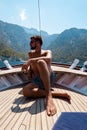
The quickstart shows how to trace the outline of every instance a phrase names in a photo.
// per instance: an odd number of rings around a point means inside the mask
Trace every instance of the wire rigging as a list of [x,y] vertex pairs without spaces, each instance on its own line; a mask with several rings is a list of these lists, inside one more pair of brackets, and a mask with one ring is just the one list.
[[38,9],[39,21],[39,26],[40,36],[41,34],[41,22],[40,9],[40,1],[38,0]]

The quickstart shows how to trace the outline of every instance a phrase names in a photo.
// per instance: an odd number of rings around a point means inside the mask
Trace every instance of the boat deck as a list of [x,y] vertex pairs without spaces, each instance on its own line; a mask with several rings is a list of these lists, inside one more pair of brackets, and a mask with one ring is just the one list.
[[0,92],[0,129],[3,130],[52,130],[52,128],[54,124],[58,118],[61,114],[63,112],[86,112],[87,110],[87,97],[78,93],[76,93],[72,91],[67,90],[59,88],[55,88],[60,92],[66,92],[71,95],[71,103],[68,102],[68,101],[61,98],[54,98],[54,101],[57,108],[57,114],[51,117],[47,116],[45,109],[45,98],[37,99],[30,99],[26,98],[23,96],[19,94],[19,93],[22,88],[20,87],[6,90]]

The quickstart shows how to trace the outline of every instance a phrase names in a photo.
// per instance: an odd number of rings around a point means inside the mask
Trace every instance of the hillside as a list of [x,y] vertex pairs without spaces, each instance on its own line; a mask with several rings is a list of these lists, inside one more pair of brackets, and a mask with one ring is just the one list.
[[81,62],[84,62],[82,61],[87,60],[87,30],[83,29],[80,29],[73,28],[66,30],[60,34],[59,34],[57,38],[48,48],[52,50],[53,54],[53,61],[69,62],[73,62],[71,61],[74,60],[76,58],[80,59]]
[[[27,28],[13,24],[8,23],[1,21],[0,22],[0,56],[12,57],[16,56],[14,57],[22,57],[22,55],[24,59],[25,58],[27,54],[30,49],[29,45],[30,39],[31,36],[35,35],[39,35],[40,33],[40,32],[35,29],[31,28]],[[42,31],[41,30],[41,34],[43,38],[43,42],[46,44],[43,44],[43,48],[46,49],[51,42],[52,41],[54,41],[56,35],[52,37],[50,36],[52,35],[48,35],[48,33],[44,31]]]
[[[8,23],[1,21],[0,22],[0,56],[7,57],[16,57],[26,59],[26,56],[28,52],[30,49],[29,45],[30,39],[30,37],[34,35],[38,35],[40,34],[36,29],[30,28],[30,29],[23,27],[13,24]],[[43,44],[43,48],[46,48],[49,44],[51,40],[50,41],[50,37],[46,32],[42,31],[41,32],[43,39],[43,40],[45,44]]]
[[[41,30],[41,35],[43,39],[43,49],[51,49],[53,54],[53,61],[60,62],[68,62],[68,63],[72,62],[75,58],[79,58],[81,62],[87,60],[87,31],[86,29],[81,29],[73,28],[66,30],[59,34],[56,34],[50,35],[46,32]],[[31,28],[27,28],[23,27],[13,24],[8,23],[1,21],[0,22],[0,59],[2,59],[4,57],[8,58],[23,59],[28,59],[27,54],[30,49],[29,46],[29,38],[34,35],[39,35],[40,33],[38,30]]]

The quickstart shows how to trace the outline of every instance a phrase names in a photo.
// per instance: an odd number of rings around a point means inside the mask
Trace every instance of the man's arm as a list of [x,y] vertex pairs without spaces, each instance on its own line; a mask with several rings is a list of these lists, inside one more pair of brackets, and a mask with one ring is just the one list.
[[47,64],[51,63],[52,57],[52,52],[49,50],[48,50],[44,53],[45,54],[39,57],[35,58],[34,58],[30,56],[30,58],[27,62],[22,65],[22,71],[26,73],[28,73],[28,68],[30,65],[31,64],[37,62],[38,60],[42,60],[46,61]]
[[52,52],[49,50],[48,50],[44,53],[46,54],[39,57],[34,58],[30,58],[26,63],[28,67],[31,63],[34,63],[38,61],[39,60],[45,60],[47,64],[48,63],[51,63],[52,57]]

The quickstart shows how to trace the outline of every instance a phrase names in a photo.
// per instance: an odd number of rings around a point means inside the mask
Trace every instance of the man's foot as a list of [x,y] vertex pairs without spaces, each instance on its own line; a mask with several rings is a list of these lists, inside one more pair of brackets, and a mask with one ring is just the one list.
[[46,107],[47,114],[48,116],[52,116],[56,114],[57,112],[57,110],[52,98],[50,96],[47,100]]
[[65,98],[70,101],[71,100],[71,96],[66,93],[62,93],[61,96],[61,97]]
[[71,100],[71,96],[69,94],[65,93],[58,93],[60,92],[53,90],[55,91],[51,91],[54,98],[55,97],[64,98],[70,101]]

